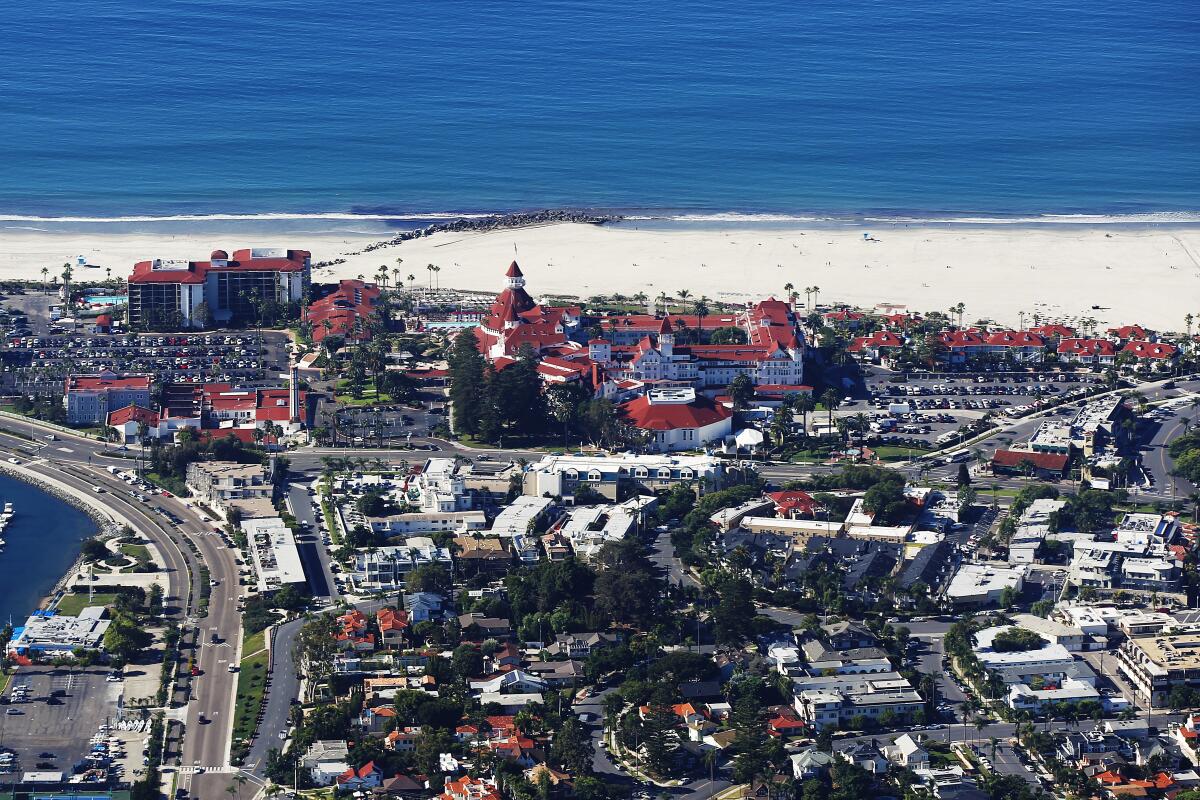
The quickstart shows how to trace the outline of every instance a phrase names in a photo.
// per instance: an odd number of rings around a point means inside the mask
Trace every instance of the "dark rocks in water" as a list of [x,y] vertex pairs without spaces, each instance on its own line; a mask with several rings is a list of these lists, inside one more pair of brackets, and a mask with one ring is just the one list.
[[[402,232],[391,238],[365,246],[362,250],[346,254],[351,256],[402,244],[403,242],[445,232],[474,232],[518,228],[551,223],[577,223],[599,225],[622,220],[624,216],[613,214],[593,214],[582,211],[548,209],[539,211],[503,214],[474,218],[463,218],[429,225],[418,229]],[[313,269],[345,263],[345,257],[313,263]]]

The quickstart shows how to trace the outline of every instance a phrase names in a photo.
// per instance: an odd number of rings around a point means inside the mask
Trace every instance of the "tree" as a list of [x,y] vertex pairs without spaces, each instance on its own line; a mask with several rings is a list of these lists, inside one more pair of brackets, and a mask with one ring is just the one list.
[[140,628],[132,618],[126,614],[116,613],[103,637],[103,648],[115,659],[124,664],[149,646],[153,640],[152,636]]
[[192,319],[199,328],[206,329],[212,326],[212,315],[210,307],[206,301],[201,301],[194,309],[192,313]]
[[841,396],[836,389],[830,387],[821,395],[821,402],[826,408],[828,415],[828,428],[833,429],[833,412],[841,405]]
[[467,329],[455,337],[447,357],[449,365],[450,397],[453,410],[454,429],[461,434],[474,434],[479,432],[484,405],[484,389],[485,361],[477,346],[477,341],[473,331]]
[[451,663],[454,671],[460,678],[465,679],[482,675],[484,664],[482,653],[478,647],[472,644],[464,643],[455,648],[452,653]]
[[747,337],[745,331],[739,327],[728,326],[716,329],[709,337],[709,342],[713,344],[747,344]]
[[591,770],[592,749],[590,737],[577,718],[568,715],[553,736],[550,751],[550,757],[553,764],[564,771],[577,776],[589,774]]
[[729,576],[718,585],[719,602],[713,613],[715,636],[718,643],[726,645],[739,645],[746,641],[747,636],[752,633],[752,624],[756,614],[752,598],[752,586],[747,578],[739,576]]
[[642,626],[650,622],[656,611],[658,599],[661,595],[662,580],[653,569],[644,551],[644,546],[637,540],[628,539],[605,543],[597,554],[598,574],[595,581],[595,607],[597,612],[617,622]]
[[735,409],[746,409],[755,397],[755,388],[753,380],[746,373],[739,373],[731,382],[728,387],[728,393],[734,404]]
[[957,476],[957,484],[960,488],[971,485],[971,479],[968,466],[967,466],[966,462],[960,462],[959,464]]
[[642,723],[642,736],[646,757],[646,766],[653,772],[660,775],[669,775],[673,769],[675,752],[678,748],[678,738],[674,729],[676,718],[671,710],[660,704],[652,704],[648,713]]

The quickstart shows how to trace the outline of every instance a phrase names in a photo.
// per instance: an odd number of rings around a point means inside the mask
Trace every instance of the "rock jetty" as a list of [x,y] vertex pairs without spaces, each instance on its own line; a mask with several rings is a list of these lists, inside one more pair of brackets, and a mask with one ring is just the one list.
[[[482,217],[464,218],[431,224],[421,228],[401,232],[389,239],[367,245],[360,250],[346,255],[354,255],[399,245],[406,241],[417,239],[445,232],[478,232],[517,228],[556,223],[572,223],[601,225],[622,220],[624,216],[615,214],[596,214],[583,211],[564,209],[547,209],[538,211],[491,215]],[[334,260],[315,263],[314,268],[336,265],[345,261],[344,257]]]

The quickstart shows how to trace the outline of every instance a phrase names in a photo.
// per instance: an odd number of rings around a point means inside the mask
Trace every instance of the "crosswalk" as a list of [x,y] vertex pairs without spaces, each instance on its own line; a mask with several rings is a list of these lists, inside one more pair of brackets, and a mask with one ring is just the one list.
[[182,775],[205,774],[231,774],[237,771],[237,768],[230,766],[194,766],[182,766],[178,768],[178,773]]

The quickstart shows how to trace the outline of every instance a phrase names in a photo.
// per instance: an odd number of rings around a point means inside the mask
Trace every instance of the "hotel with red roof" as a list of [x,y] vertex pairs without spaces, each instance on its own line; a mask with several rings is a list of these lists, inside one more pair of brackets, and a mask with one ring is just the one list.
[[[738,375],[748,374],[755,383],[802,392],[810,389],[803,385],[805,342],[799,319],[788,303],[772,299],[761,301],[735,314],[694,317],[683,315],[625,315],[592,319],[602,334],[582,344],[585,320],[580,307],[557,307],[538,305],[525,289],[525,277],[514,261],[505,275],[505,286],[476,330],[481,351],[499,370],[512,363],[520,349],[528,344],[539,356],[539,371],[545,382],[580,382],[600,395],[620,400],[647,393],[651,388],[691,388],[712,394],[722,390]],[[676,344],[681,328],[701,331],[701,337],[719,328],[738,328],[746,335],[746,344]]]
[[341,280],[333,292],[309,303],[303,312],[303,321],[309,325],[312,342],[320,343],[328,334],[341,336],[348,342],[355,343],[370,340],[373,328],[368,324],[368,318],[379,302],[381,293],[377,285],[354,279]]
[[130,329],[172,328],[202,328],[203,319],[198,311],[202,303],[206,305],[215,324],[226,325],[249,322],[256,318],[255,302],[274,301],[284,305],[300,302],[310,282],[311,256],[308,251],[279,248],[250,248],[235,251],[231,257],[225,250],[213,250],[208,261],[186,261],[155,259],[137,263],[128,279],[129,305],[128,309]]

